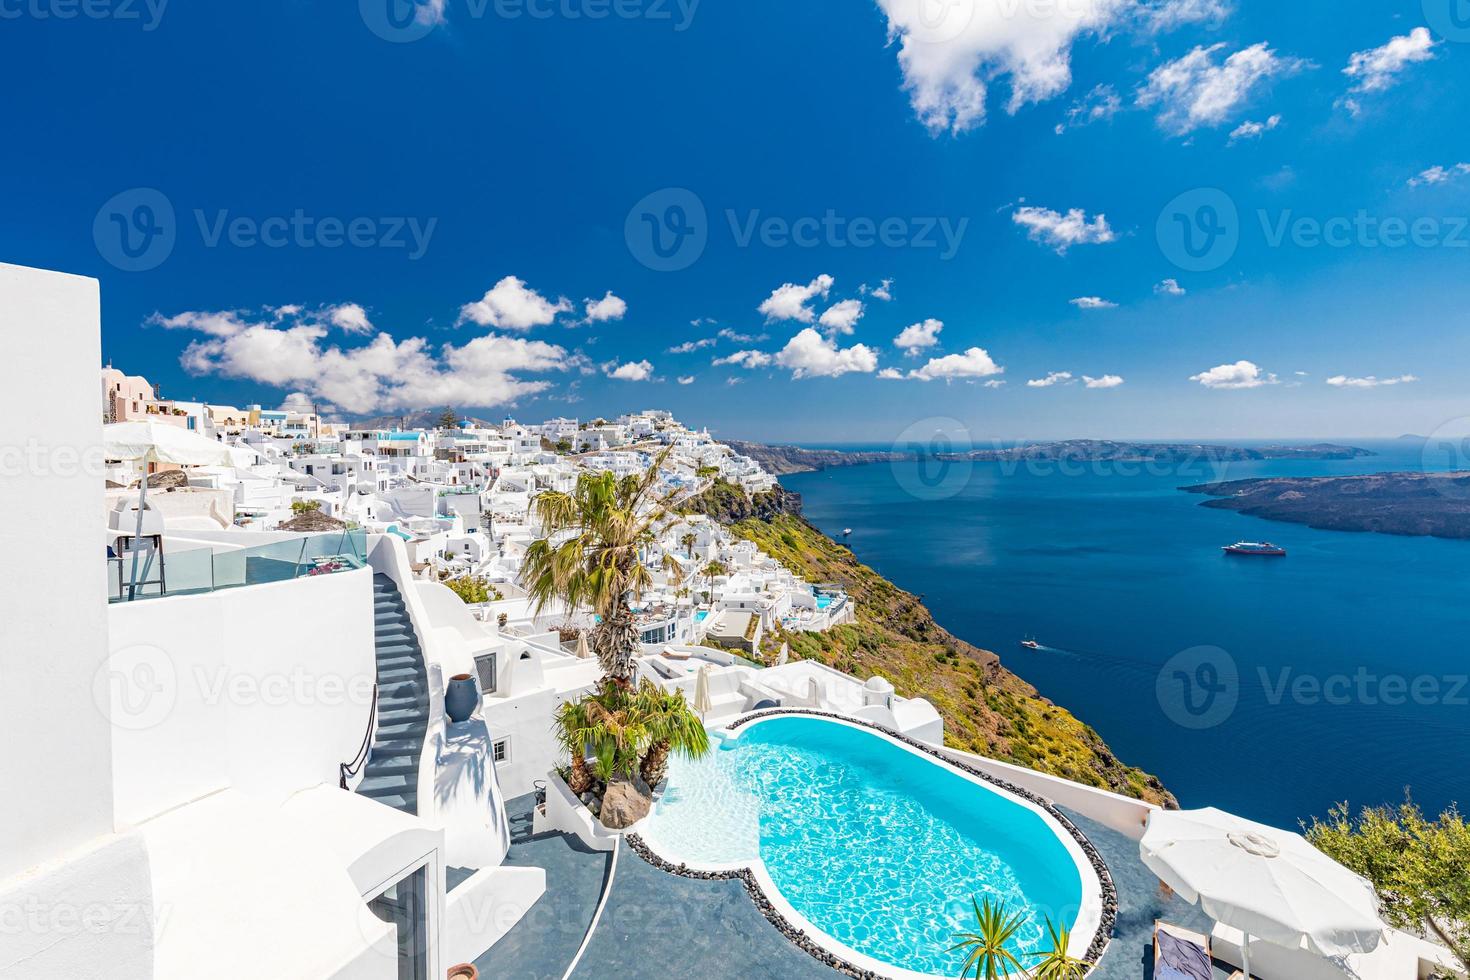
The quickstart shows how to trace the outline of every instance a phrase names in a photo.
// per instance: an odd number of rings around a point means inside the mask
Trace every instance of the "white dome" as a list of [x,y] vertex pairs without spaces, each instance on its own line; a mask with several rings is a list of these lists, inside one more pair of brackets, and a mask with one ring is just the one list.
[[867,692],[886,694],[891,694],[894,690],[893,685],[885,678],[881,676],[874,676],[864,683],[864,688]]

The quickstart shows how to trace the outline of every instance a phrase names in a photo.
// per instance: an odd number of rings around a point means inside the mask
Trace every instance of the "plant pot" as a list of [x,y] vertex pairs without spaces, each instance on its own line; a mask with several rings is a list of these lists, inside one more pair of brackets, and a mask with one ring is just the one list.
[[478,688],[474,678],[468,674],[459,674],[450,678],[445,695],[445,712],[451,722],[462,723],[470,718],[480,699]]
[[459,964],[450,968],[447,975],[448,980],[478,980],[479,976],[477,968],[472,964],[464,963],[466,964]]

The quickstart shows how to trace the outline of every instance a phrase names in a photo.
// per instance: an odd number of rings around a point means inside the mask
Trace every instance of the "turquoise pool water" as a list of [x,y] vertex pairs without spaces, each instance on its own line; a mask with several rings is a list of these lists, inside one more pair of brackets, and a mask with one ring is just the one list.
[[1072,927],[1081,907],[1084,884],[1076,862],[1049,822],[1037,812],[867,730],[815,718],[780,717],[750,725],[701,761],[671,760],[669,785],[643,832],[649,844],[663,857],[703,867],[728,866],[759,858],[783,897],[812,924],[846,946],[885,963],[926,974],[956,977],[964,957],[947,951],[954,933],[973,926],[971,899],[1000,901],[1027,918],[1013,945],[1018,953],[1034,952],[1043,945],[1045,916]]
[[832,596],[819,594],[814,597],[817,609],[824,610],[830,607],[834,601]]

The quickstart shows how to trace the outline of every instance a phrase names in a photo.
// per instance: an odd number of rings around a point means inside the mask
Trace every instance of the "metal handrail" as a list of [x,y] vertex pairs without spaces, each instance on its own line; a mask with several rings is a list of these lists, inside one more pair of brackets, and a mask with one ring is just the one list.
[[351,762],[339,764],[339,788],[347,791],[349,779],[356,776],[365,764],[370,753],[371,742],[376,726],[376,715],[378,703],[378,686],[376,682],[373,687],[371,708],[367,727],[362,745],[357,754]]

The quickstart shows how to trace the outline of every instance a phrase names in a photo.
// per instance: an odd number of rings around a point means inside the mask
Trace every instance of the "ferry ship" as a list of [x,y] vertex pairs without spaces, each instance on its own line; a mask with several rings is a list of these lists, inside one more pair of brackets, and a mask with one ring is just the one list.
[[1231,555],[1259,557],[1283,557],[1287,555],[1286,549],[1268,542],[1248,542],[1242,541],[1223,548],[1224,553]]

